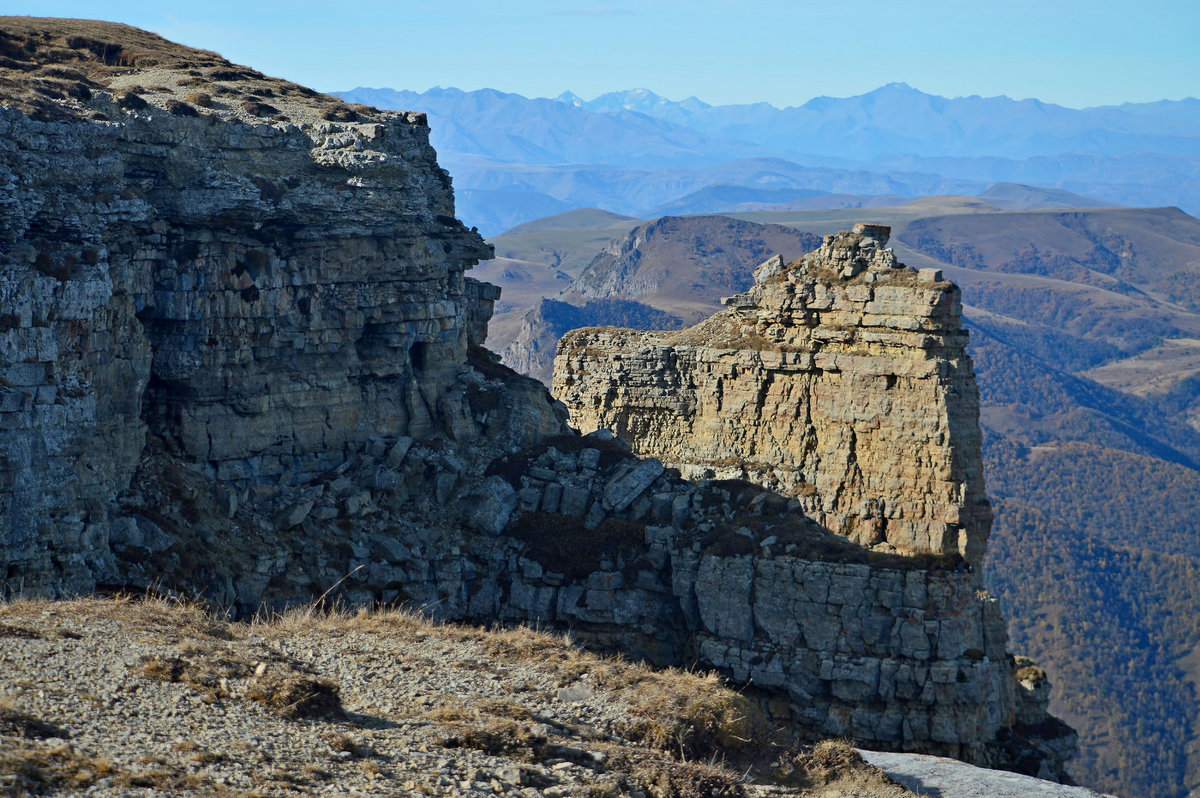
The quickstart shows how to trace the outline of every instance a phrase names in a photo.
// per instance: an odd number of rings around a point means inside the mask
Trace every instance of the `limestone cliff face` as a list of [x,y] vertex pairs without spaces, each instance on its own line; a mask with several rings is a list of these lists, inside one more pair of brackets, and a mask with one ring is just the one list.
[[[806,722],[831,732],[914,750],[943,750],[970,760],[1052,774],[1074,749],[1072,730],[1046,715],[1031,686],[1016,678],[996,603],[977,587],[991,516],[983,482],[976,388],[961,321],[959,291],[936,271],[907,269],[886,248],[888,227],[858,224],[854,231],[828,236],[818,250],[787,266],[779,256],[758,267],[752,290],[725,300],[728,308],[694,327],[671,333],[589,327],[569,333],[560,341],[552,390],[570,409],[572,422],[584,430],[614,430],[642,456],[651,456],[706,485],[755,486],[763,519],[701,522],[710,532],[688,547],[688,533],[653,535],[669,543],[673,593],[697,619],[690,638],[699,658],[756,684],[783,687]],[[857,565],[833,565],[840,555],[795,544],[793,523],[808,524],[862,556]],[[728,556],[740,536],[747,556]]]
[[553,393],[570,407],[572,422],[584,431],[608,427],[629,440],[638,453],[656,456],[688,475],[744,478],[800,500],[804,511],[824,526],[859,543],[907,553],[960,554],[975,567],[982,561],[991,515],[983,484],[978,419],[978,397],[961,321],[959,290],[937,274],[904,268],[885,247],[888,229],[861,225],[856,232],[828,236],[820,249],[785,268],[779,260],[764,264],[751,291],[725,300],[729,308],[691,329],[667,333],[592,328],[574,331],[561,340],[555,366]]
[[[902,271],[861,236],[832,240],[822,260],[762,279],[719,320],[643,350],[628,348],[632,333],[582,333],[613,351],[568,350],[573,391],[593,386],[628,411],[623,432],[651,431],[693,471],[716,449],[689,449],[679,419],[730,437],[739,471],[776,489],[735,481],[689,481],[657,459],[639,459],[605,436],[579,437],[542,386],[501,366],[481,345],[496,290],[462,274],[487,247],[454,218],[449,179],[436,163],[422,116],[357,109],[141,32],[93,23],[0,19],[0,51],[28,68],[0,67],[0,88],[12,94],[0,120],[0,595],[70,595],[100,588],[159,589],[243,614],[332,595],[353,603],[405,603],[445,619],[529,622],[570,629],[577,639],[658,662],[715,668],[754,685],[773,716],[817,734],[847,734],[878,746],[949,754],[996,765],[1055,771],[1071,737],[1044,717],[1044,702],[1022,700],[995,605],[977,591],[961,558],[872,551],[837,535],[881,534],[900,552],[981,552],[987,510],[970,452],[973,396],[952,286]],[[605,407],[574,401],[585,424]],[[904,413],[914,432],[881,431]],[[845,284],[823,272],[838,254]]]
[[[126,28],[108,25],[110,44],[66,31],[58,51],[48,35],[32,35],[16,52],[34,63],[47,47],[72,64],[79,94],[28,109],[0,108],[0,581],[22,589],[74,592],[104,580],[109,539],[139,538],[134,513],[116,503],[141,464],[149,436],[178,461],[222,484],[225,504],[304,484],[348,460],[371,440],[480,434],[460,385],[470,344],[482,343],[496,290],[464,277],[464,270],[491,251],[455,218],[449,177],[437,164],[423,114],[357,112],[313,93],[137,32],[138,51],[129,50]],[[93,53],[124,52],[131,63],[177,58],[204,69],[107,69]],[[180,99],[195,83],[205,87],[208,107],[182,106]],[[552,412],[532,425],[542,433],[562,428]],[[27,20],[5,25],[5,40],[13,39]],[[272,119],[260,114],[269,95]]]

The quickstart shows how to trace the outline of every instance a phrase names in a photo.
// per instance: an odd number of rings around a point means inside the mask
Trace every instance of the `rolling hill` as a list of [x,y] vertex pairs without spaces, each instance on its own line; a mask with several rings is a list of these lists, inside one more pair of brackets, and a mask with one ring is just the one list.
[[752,281],[746,263],[756,264],[779,251],[791,260],[815,248],[821,242],[817,236],[778,225],[747,222],[723,216],[694,216],[686,217],[665,217],[637,226],[622,237],[611,240],[554,300],[546,299],[522,315],[518,324],[504,318],[489,343],[497,348],[504,343],[503,356],[507,365],[549,383],[557,338],[571,328],[602,325],[643,328],[675,328],[696,322],[710,314],[721,297],[747,289]]

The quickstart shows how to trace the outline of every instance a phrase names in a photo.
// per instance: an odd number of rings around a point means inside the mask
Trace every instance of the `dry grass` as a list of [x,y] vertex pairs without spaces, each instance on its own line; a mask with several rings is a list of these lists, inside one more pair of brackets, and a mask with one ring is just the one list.
[[916,798],[915,794],[893,781],[882,771],[866,762],[850,742],[844,739],[828,739],[798,751],[793,750],[780,757],[775,766],[775,779],[783,784],[802,789],[801,795],[823,796],[828,795],[869,795],[875,798]]
[[27,739],[67,739],[71,736],[66,730],[54,724],[43,721],[32,716],[19,709],[11,699],[0,695],[0,737],[17,737]]
[[235,655],[212,647],[199,647],[191,646],[184,649],[181,655],[173,657],[151,656],[143,660],[142,672],[147,676],[158,680],[183,683],[212,700],[230,697],[229,680],[246,678],[251,672],[251,665]]
[[656,798],[731,798],[745,794],[742,784],[726,769],[699,762],[653,759],[637,764],[632,776],[648,793]]
[[515,702],[487,700],[468,705],[451,698],[450,702],[426,711],[421,717],[442,728],[441,744],[449,748],[458,747],[476,749],[492,755],[501,755],[524,761],[532,761],[541,758],[541,750],[547,741],[545,737],[534,732],[531,723],[525,722],[529,717],[529,712]]
[[[282,654],[287,645],[301,640],[342,647],[348,652],[370,649],[372,636],[455,652],[441,656],[428,650],[411,662],[417,668],[488,671],[501,663],[508,674],[521,668],[508,697],[444,695],[430,703],[398,709],[400,716],[429,725],[434,742],[448,748],[466,748],[509,759],[533,770],[566,760],[613,776],[592,785],[590,795],[623,795],[637,789],[654,796],[721,796],[742,794],[740,770],[766,774],[765,756],[773,762],[786,747],[752,700],[729,689],[718,675],[662,670],[581,650],[563,636],[519,628],[493,630],[434,622],[406,610],[355,611],[311,605],[231,624],[194,605],[153,597],[64,602],[20,601],[0,605],[0,622],[48,633],[54,627],[101,623],[154,640],[172,640],[173,646],[143,659],[138,672],[147,679],[185,685],[207,702],[253,701],[286,718],[346,719],[336,685]],[[602,766],[547,735],[546,719],[521,700],[524,689],[540,706],[549,690],[577,684],[591,685],[600,700],[620,708],[614,727],[571,726],[569,737],[607,755]],[[121,766],[128,771],[103,777],[128,786],[152,786],[163,791],[204,790],[188,768],[226,764],[235,754],[207,746],[184,744],[175,748],[173,762],[151,761]],[[31,741],[6,761],[4,773],[21,773],[29,785],[60,785],[77,774],[84,787],[93,783],[102,764],[66,750],[41,750]],[[386,772],[390,758],[375,753],[367,727],[324,725],[317,740],[328,746],[329,770],[350,756],[365,773]],[[62,736],[66,731],[28,719],[9,704],[0,714],[0,732],[6,740],[24,740],[23,735]],[[282,790],[318,785],[332,776],[297,770],[272,781]]]
[[0,622],[0,638],[4,638],[41,639],[43,636],[41,632],[23,626],[4,624]]
[[345,715],[336,682],[295,671],[270,672],[258,678],[247,688],[246,697],[262,704],[275,713],[289,719],[310,718],[343,719]]
[[658,749],[674,752],[685,758],[704,759],[714,756],[737,756],[746,750],[774,746],[772,730],[758,706],[742,695],[727,688],[722,678],[714,674],[700,675],[674,669],[666,671],[647,671],[619,692],[631,705],[631,715],[624,732],[629,738]]
[[[764,715],[753,701],[729,689],[718,674],[698,674],[679,669],[657,670],[649,666],[580,650],[561,635],[520,627],[492,630],[451,624],[442,626],[401,608],[359,613],[336,608],[324,612],[308,605],[254,622],[254,629],[265,636],[335,630],[343,634],[353,631],[421,638],[432,635],[446,640],[479,642],[490,659],[515,664],[531,665],[551,672],[558,686],[567,686],[585,677],[597,690],[605,690],[630,707],[630,718],[621,731],[633,740],[651,748],[702,759],[715,755],[736,756],[738,752],[777,745]],[[469,708],[452,699],[423,713],[422,718],[450,726],[475,726],[483,730],[472,739],[491,747],[493,733],[500,729],[519,734],[519,722],[528,718],[529,711],[515,700],[484,700]]]
[[[128,594],[98,598],[80,598],[65,602],[47,599],[27,598],[0,603],[0,618],[28,618],[39,614],[38,628],[31,631],[44,638],[52,631],[60,636],[70,632],[70,627],[99,618],[109,619],[129,629],[163,635],[165,642],[176,642],[185,639],[230,641],[234,639],[233,632],[239,625],[230,623],[203,605],[183,599],[149,592],[139,595]],[[20,625],[4,624],[19,629]]]
[[[79,754],[66,743],[50,747],[35,747],[18,743],[0,745],[0,776],[12,777],[9,782],[14,788],[13,795],[37,795],[52,791],[75,792],[85,790],[100,779],[117,775],[111,762],[102,757],[90,757]],[[1,738],[0,743],[8,743]]]
[[[0,697],[0,793],[7,795],[37,795],[55,792],[75,793],[84,791],[102,779],[108,779],[115,787],[132,788],[148,787],[171,793],[190,791],[211,795],[227,795],[227,789],[178,768],[163,767],[161,762],[146,760],[141,764],[149,766],[139,770],[119,767],[106,756],[98,756],[77,750],[67,740],[71,734],[56,725],[36,718],[16,708],[10,699]],[[187,750],[191,762],[204,765],[219,761],[224,757],[192,745]]]
[[[170,96],[184,87],[204,85],[214,94],[257,104],[246,112],[253,116],[270,116],[277,111],[260,99],[266,96],[301,99],[325,119],[354,122],[363,114],[378,115],[378,110],[363,106],[351,106],[339,99],[231,63],[216,53],[183,46],[142,30],[117,23],[88,20],[6,16],[0,18],[0,100],[38,119],[62,119],[103,114],[88,105],[97,91],[110,91],[119,97],[119,105],[129,111],[147,107],[146,95],[157,98],[156,103],[181,116],[197,113],[194,108],[176,100],[171,107]],[[189,94],[188,99],[195,107],[211,108],[210,95]],[[143,75],[151,76],[141,86],[132,83]],[[208,104],[192,99],[197,96],[209,97]]]

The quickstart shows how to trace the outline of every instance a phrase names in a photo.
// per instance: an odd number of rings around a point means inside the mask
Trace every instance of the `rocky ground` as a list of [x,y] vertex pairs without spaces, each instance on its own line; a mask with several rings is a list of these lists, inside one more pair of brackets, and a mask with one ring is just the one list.
[[423,794],[433,795],[666,796],[810,795],[900,797],[914,795],[865,763],[844,742],[799,748],[768,727],[753,705],[713,676],[659,670],[581,651],[566,638],[521,629],[491,631],[432,623],[400,611],[352,614],[305,611],[248,623],[229,623],[197,609],[168,602],[87,599],[69,602],[21,601],[0,605],[0,794],[194,795]]

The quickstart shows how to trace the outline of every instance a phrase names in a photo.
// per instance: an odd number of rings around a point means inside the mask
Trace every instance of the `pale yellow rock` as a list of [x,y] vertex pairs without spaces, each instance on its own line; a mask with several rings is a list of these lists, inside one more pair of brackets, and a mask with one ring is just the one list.
[[607,427],[628,440],[639,454],[651,455],[693,477],[744,478],[801,500],[803,511],[829,529],[866,545],[886,545],[905,553],[960,554],[979,570],[992,520],[981,468],[978,395],[961,320],[960,292],[952,282],[922,280],[884,248],[887,228],[870,226],[871,238],[856,232],[828,236],[821,248],[726,302],[728,308],[692,328],[676,332],[648,332],[602,328],[577,329],[562,338],[555,363],[553,393],[569,407],[573,425],[585,432]]

